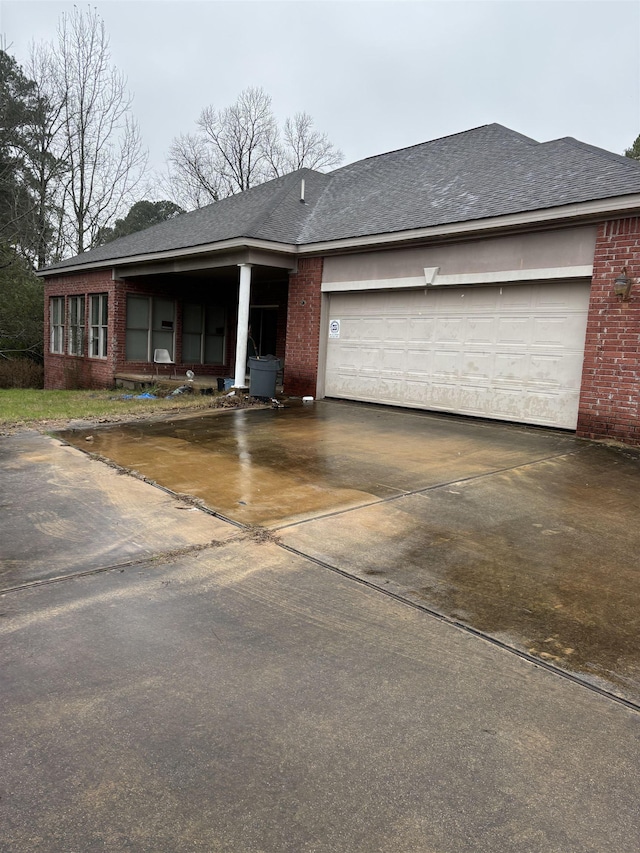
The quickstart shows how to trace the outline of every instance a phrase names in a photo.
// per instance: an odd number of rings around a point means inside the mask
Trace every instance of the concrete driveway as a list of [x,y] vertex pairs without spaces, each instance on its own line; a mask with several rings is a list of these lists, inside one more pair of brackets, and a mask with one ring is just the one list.
[[133,478],[52,438],[28,433],[0,439],[1,569],[0,776],[3,846],[8,851],[431,851],[637,851],[640,841],[636,790],[640,751],[638,656],[638,458],[633,452],[587,444],[564,434],[363,406],[325,402],[279,410],[235,412],[69,433],[64,438],[139,474]]

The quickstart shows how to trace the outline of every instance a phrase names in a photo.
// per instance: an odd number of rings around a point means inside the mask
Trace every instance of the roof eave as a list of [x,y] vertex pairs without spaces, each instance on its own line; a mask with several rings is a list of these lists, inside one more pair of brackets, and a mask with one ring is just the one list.
[[116,268],[120,269],[144,264],[159,263],[166,261],[170,261],[191,259],[195,260],[198,256],[210,256],[218,254],[226,254],[232,251],[254,250],[295,257],[298,252],[298,247],[292,244],[277,243],[272,241],[246,238],[233,238],[233,239],[190,247],[155,252],[143,253],[126,257],[117,257],[91,262],[80,263],[54,268],[46,268],[35,273],[41,277],[49,277],[93,270]]
[[388,232],[295,245],[250,238],[238,238],[174,250],[145,253],[122,258],[115,258],[36,271],[39,277],[48,277],[101,269],[116,268],[121,269],[138,265],[190,259],[194,260],[199,256],[213,256],[240,250],[258,250],[291,257],[331,253],[406,244],[438,239],[452,239],[508,230],[518,230],[555,224],[596,221],[622,214],[631,215],[640,214],[640,193],[633,194],[479,219],[394,232]]
[[395,232],[382,233],[302,244],[299,248],[299,256],[323,254],[378,247],[391,246],[430,240],[477,236],[507,230],[520,230],[554,224],[598,221],[618,215],[640,215],[640,193],[634,194],[603,199],[492,217]]

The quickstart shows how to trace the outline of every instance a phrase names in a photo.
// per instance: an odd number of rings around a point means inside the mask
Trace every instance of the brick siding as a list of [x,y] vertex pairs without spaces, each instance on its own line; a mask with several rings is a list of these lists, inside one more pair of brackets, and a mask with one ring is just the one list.
[[[110,269],[78,274],[52,277],[45,281],[44,342],[44,388],[54,390],[80,388],[108,388],[113,386],[113,378],[117,348],[115,347],[114,304],[117,283],[112,280]],[[107,358],[91,358],[68,354],[69,333],[67,297],[77,295],[85,295],[85,352],[87,351],[89,332],[89,295],[107,293],[108,305]],[[53,297],[65,297],[65,331],[62,354],[50,353],[50,321],[49,300]]]
[[286,343],[284,370],[284,392],[291,396],[315,396],[318,372],[321,302],[321,286],[323,263],[322,258],[304,258],[299,260],[297,273],[291,274],[289,278],[289,286]]
[[[613,439],[640,446],[640,216],[602,223],[597,234],[587,330],[577,432],[579,436],[598,439]],[[634,280],[630,302],[621,302],[613,292],[614,280],[625,265],[628,273]]]

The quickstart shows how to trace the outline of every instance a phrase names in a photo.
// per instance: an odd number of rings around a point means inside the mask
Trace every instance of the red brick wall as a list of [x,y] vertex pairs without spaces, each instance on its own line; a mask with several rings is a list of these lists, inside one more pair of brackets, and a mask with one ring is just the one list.
[[[78,274],[54,276],[45,282],[44,349],[44,388],[49,389],[112,387],[116,358],[114,316],[114,304],[116,285],[111,276],[111,269]],[[67,302],[65,298],[65,329],[64,354],[49,353],[50,343],[50,322],[49,297],[66,297],[76,295],[90,295],[99,293],[108,293],[108,332],[107,359],[91,358],[65,354],[68,350],[68,339]],[[89,298],[85,303],[85,352],[87,347],[89,328]]]
[[[609,438],[640,446],[640,217],[633,217],[600,224],[596,243],[577,432],[580,436],[599,439]],[[635,279],[629,302],[621,302],[613,293],[613,282],[623,266],[627,266],[627,274]]]
[[297,273],[290,275],[289,284],[285,363],[284,364],[284,393],[293,396],[315,395],[318,370],[321,302],[321,286],[323,262],[322,258],[304,258],[299,260]]

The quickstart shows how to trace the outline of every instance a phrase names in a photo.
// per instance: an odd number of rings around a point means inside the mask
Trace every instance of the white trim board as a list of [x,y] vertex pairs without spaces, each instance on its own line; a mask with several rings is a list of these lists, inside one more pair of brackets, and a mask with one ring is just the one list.
[[508,270],[489,272],[439,275],[439,267],[424,268],[424,276],[418,276],[387,279],[333,282],[322,282],[321,289],[323,293],[358,291],[391,290],[402,289],[406,290],[448,286],[476,286],[500,284],[515,284],[525,282],[584,279],[591,278],[593,270],[592,264],[576,266],[549,268]]

